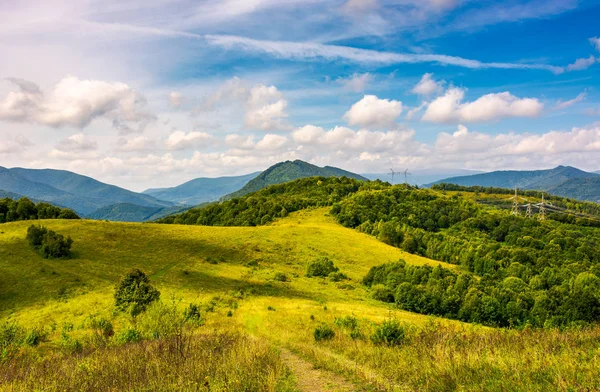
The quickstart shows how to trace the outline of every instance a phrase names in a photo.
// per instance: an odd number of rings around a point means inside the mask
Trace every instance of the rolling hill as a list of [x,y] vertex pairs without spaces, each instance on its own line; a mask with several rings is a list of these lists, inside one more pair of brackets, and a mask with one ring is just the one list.
[[[453,177],[440,180],[428,185],[443,183],[449,183],[464,186],[478,186],[504,188],[517,188],[529,190],[540,190],[565,197],[570,197],[590,201],[597,201],[600,197],[600,187],[598,182],[592,179],[600,178],[598,174],[586,172],[570,166],[559,166],[553,169],[529,171],[498,171],[467,176]],[[586,183],[586,192],[577,192],[577,184]],[[568,181],[572,181],[570,186]]]
[[264,171],[247,183],[244,187],[237,191],[224,196],[223,199],[229,199],[242,196],[259,190],[271,185],[280,184],[302,178],[318,176],[325,177],[346,177],[364,181],[368,181],[368,179],[360,175],[337,168],[328,166],[322,168],[300,160],[287,161],[276,164]]
[[241,176],[222,177],[214,178],[197,178],[175,187],[149,189],[141,193],[143,193],[159,199],[181,204],[192,205],[197,205],[206,202],[216,201],[225,195],[229,194],[238,190],[245,186],[248,182],[256,177],[259,173],[257,172]]
[[8,169],[0,166],[0,183],[3,190],[37,200],[42,200],[54,204],[72,209],[83,216],[87,216],[102,207],[120,203],[128,203],[144,207],[171,207],[174,203],[157,199],[151,196],[130,191],[116,186],[103,183],[92,178],[67,171],[48,169],[30,169],[16,168]]

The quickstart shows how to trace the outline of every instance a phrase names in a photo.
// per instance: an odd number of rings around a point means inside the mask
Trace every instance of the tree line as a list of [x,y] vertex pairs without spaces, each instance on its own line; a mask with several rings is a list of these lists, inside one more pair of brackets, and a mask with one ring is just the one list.
[[73,210],[66,208],[60,208],[45,202],[34,203],[29,199],[24,197],[18,200],[14,200],[9,198],[4,198],[0,199],[0,223],[26,220],[47,219],[81,219]]

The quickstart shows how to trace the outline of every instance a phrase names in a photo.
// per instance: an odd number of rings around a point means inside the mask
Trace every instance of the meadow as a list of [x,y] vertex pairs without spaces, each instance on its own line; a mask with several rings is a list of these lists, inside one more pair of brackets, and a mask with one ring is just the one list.
[[[322,390],[449,391],[453,390],[498,391],[597,390],[600,386],[598,380],[600,336],[599,328],[506,330],[491,328],[407,312],[372,298],[361,280],[373,266],[404,259],[410,265],[442,265],[453,270],[460,267],[428,259],[382,243],[374,237],[336,224],[327,207],[299,211],[263,227],[216,227],[57,220],[40,221],[43,225],[74,240],[71,259],[44,259],[29,247],[24,237],[31,222],[16,222],[0,225],[0,319],[43,334],[45,339],[36,347],[20,347],[0,364],[0,390],[133,390],[290,391]],[[115,311],[113,293],[120,278],[133,267],[146,272],[165,303],[181,312],[190,304],[201,305],[203,323],[171,337],[120,343],[117,338],[132,329],[144,330],[144,322]],[[328,257],[349,279],[336,282],[326,278],[306,278],[306,264],[319,257]],[[407,334],[399,345],[374,344],[370,338],[380,325],[393,319],[399,322]],[[116,333],[97,344],[93,338],[96,333],[90,320],[109,319]],[[314,328],[326,324],[336,333],[331,340],[315,341]],[[305,371],[318,371],[324,382],[307,386]],[[297,364],[310,364],[310,370]],[[80,341],[80,348],[69,344]]]

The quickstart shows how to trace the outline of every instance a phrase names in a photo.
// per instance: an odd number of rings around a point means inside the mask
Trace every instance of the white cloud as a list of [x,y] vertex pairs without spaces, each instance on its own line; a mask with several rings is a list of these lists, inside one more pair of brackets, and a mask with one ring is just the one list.
[[287,138],[279,135],[271,134],[266,134],[263,139],[256,143],[256,148],[259,150],[264,150],[273,151],[278,150],[282,147],[288,142]]
[[406,119],[410,121],[411,120],[424,108],[429,104],[427,102],[423,102],[422,104],[417,107],[412,108],[407,112]]
[[97,150],[98,146],[96,141],[91,139],[82,133],[78,133],[70,136],[67,138],[62,140],[55,146],[56,150],[64,152],[79,152],[92,151]]
[[584,70],[588,68],[594,64],[597,60],[594,56],[590,56],[589,58],[581,58],[576,60],[573,64],[570,64],[565,68],[569,71],[575,71]]
[[229,106],[241,103],[245,110],[244,119],[244,125],[247,129],[267,131],[273,131],[289,129],[289,125],[284,121],[288,116],[286,111],[287,103],[282,94],[275,86],[267,86],[263,84],[258,84],[250,88],[247,82],[241,79],[234,77],[226,82],[215,92],[206,97],[196,112],[199,113],[206,111],[214,111],[220,106]]
[[554,107],[559,110],[565,109],[573,105],[582,101],[586,99],[587,93],[583,92],[579,94],[574,98],[570,100],[564,101],[559,100]]
[[129,152],[151,151],[155,150],[157,146],[156,141],[145,136],[140,135],[128,139],[124,138],[120,138],[117,143],[118,145],[117,149],[120,151]]
[[337,82],[341,84],[346,90],[354,92],[360,92],[364,91],[367,85],[368,84],[373,81],[374,78],[372,74],[368,73],[359,74],[355,73],[348,78],[338,78]]
[[112,122],[113,126],[123,133],[141,131],[150,122],[154,121],[155,117],[147,111],[145,98],[127,84],[94,80],[81,80],[72,76],[67,76],[57,83],[49,95],[44,94],[35,83],[21,79],[11,78],[7,79],[19,88],[10,92],[0,103],[0,120],[16,122],[31,123],[56,127],[69,126],[79,128],[85,128],[94,120],[98,118],[104,118]]
[[172,150],[182,150],[198,148],[205,148],[214,142],[214,137],[207,133],[194,131],[192,132],[186,133],[182,131],[176,131],[171,133],[165,143],[166,148]]
[[181,107],[184,101],[184,98],[181,92],[173,91],[168,94],[168,98],[169,106],[172,108],[177,108]]
[[415,94],[423,96],[429,96],[434,94],[439,93],[443,90],[443,82],[437,82],[432,78],[433,74],[431,73],[425,73],[422,77],[420,81],[414,87],[411,91]]
[[596,50],[600,51],[600,37],[593,37],[589,39],[590,43],[594,46],[595,46]]
[[358,125],[364,127],[385,128],[394,126],[395,121],[401,113],[403,108],[400,101],[385,99],[380,99],[374,95],[365,95],[361,100],[357,102],[345,113],[344,117],[350,125]]
[[292,138],[296,143],[301,144],[309,145],[317,142],[326,134],[323,128],[312,125],[307,125],[295,130],[292,134]]
[[512,95],[508,92],[489,94],[483,96],[472,102],[462,102],[465,93],[465,89],[455,88],[449,88],[443,96],[437,98],[429,104],[421,120],[425,121],[438,123],[457,122],[482,122],[501,119],[508,117],[534,117],[539,115],[543,109],[543,104],[536,99],[530,98],[519,98]]

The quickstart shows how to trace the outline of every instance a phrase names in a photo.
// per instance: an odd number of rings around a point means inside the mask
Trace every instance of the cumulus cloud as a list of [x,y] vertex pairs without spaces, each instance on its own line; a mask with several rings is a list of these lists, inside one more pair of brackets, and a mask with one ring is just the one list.
[[510,117],[534,117],[539,115],[543,109],[543,105],[539,100],[531,98],[519,98],[514,96],[508,92],[489,94],[485,95],[474,101],[462,103],[466,90],[459,88],[449,88],[443,96],[438,97],[429,104],[422,118],[423,121],[439,123],[458,122],[482,122],[500,119]]
[[597,60],[593,55],[588,58],[582,58],[578,59],[572,64],[570,64],[566,67],[567,71],[575,71],[584,70],[588,68],[594,64]]
[[417,107],[412,108],[407,112],[406,119],[410,121],[411,120],[424,108],[429,104],[427,102],[423,102],[422,104]]
[[256,148],[259,150],[267,150],[272,151],[277,150],[284,146],[288,142],[287,138],[279,135],[273,134],[266,134],[263,139],[256,143]]
[[64,152],[79,152],[92,151],[97,150],[98,146],[97,142],[91,139],[82,133],[78,133],[70,136],[67,138],[60,141],[55,147],[55,149]]
[[559,100],[554,107],[559,110],[565,109],[573,105],[582,101],[586,99],[587,93],[583,92],[579,94],[574,98],[570,100],[564,101]]
[[244,126],[249,129],[267,131],[272,131],[289,129],[289,125],[285,121],[288,115],[286,114],[287,102],[283,97],[282,93],[274,86],[267,86],[263,84],[258,84],[250,88],[247,82],[235,77],[226,82],[216,91],[205,98],[196,112],[211,111],[216,109],[221,105],[229,105],[242,104],[245,110],[244,119]]
[[182,150],[198,148],[204,148],[209,146],[207,145],[214,143],[214,137],[207,133],[194,131],[192,132],[186,133],[182,131],[176,131],[171,133],[165,143],[166,148],[172,150]]
[[155,116],[147,110],[145,98],[135,90],[126,84],[122,83],[93,80],[81,80],[72,76],[67,76],[56,84],[50,94],[46,94],[33,82],[15,78],[6,79],[18,87],[0,101],[0,120],[60,127],[69,126],[77,128],[85,128],[94,120],[98,118],[104,118],[112,122],[113,126],[124,133],[142,131],[147,124],[155,120]]
[[343,86],[345,90],[355,92],[360,92],[364,91],[367,85],[372,82],[374,78],[372,74],[368,73],[359,74],[355,72],[353,75],[347,78],[338,78],[337,81],[339,83]]
[[157,146],[156,141],[145,136],[140,135],[130,138],[120,138],[117,143],[118,145],[117,150],[125,152],[131,152],[150,151],[155,150]]
[[596,50],[600,51],[600,37],[593,37],[589,39],[590,43],[596,48]]
[[431,73],[425,73],[420,80],[414,87],[411,91],[415,94],[423,96],[429,96],[434,94],[439,93],[443,90],[443,81],[439,82],[436,81],[432,78],[433,74]]
[[403,109],[402,102],[394,100],[384,99],[380,99],[374,95],[365,95],[362,99],[354,104],[344,115],[344,119],[352,126],[356,125],[364,127],[382,128],[393,127],[396,120],[402,112]]

